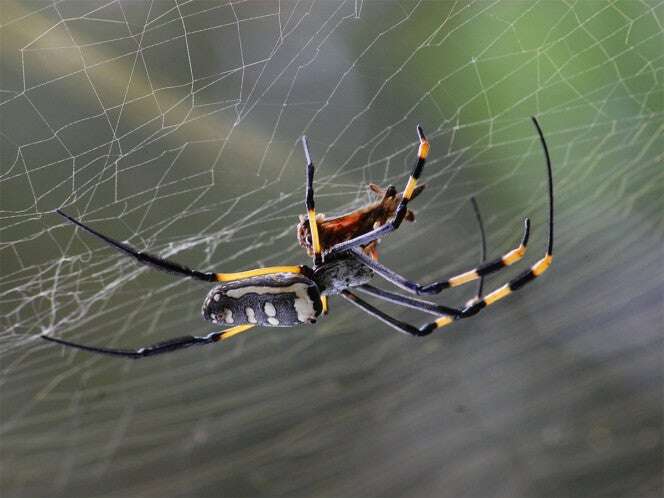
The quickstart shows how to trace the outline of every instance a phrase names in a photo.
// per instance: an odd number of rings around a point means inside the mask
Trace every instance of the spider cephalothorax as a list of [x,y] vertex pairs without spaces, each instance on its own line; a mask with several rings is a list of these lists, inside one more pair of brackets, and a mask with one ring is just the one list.
[[[553,179],[548,149],[539,125],[533,117],[545,154],[548,177],[549,219],[549,238],[545,256],[506,284],[481,297],[481,284],[475,298],[460,308],[449,307],[371,286],[368,282],[375,274],[411,294],[430,295],[477,280],[517,262],[524,256],[529,235],[529,219],[525,220],[524,232],[520,245],[498,258],[482,263],[474,269],[424,285],[412,281],[377,262],[371,249],[378,239],[398,229],[403,220],[413,218],[407,204],[423,190],[416,184],[425,164],[429,145],[421,127],[417,127],[419,139],[418,160],[403,191],[397,194],[393,186],[383,190],[375,186],[369,188],[383,196],[381,200],[342,217],[318,221],[314,204],[313,182],[314,168],[305,137],[303,142],[306,159],[306,220],[301,220],[298,235],[313,256],[314,266],[277,266],[230,273],[202,272],[142,251],[102,234],[59,210],[57,212],[71,222],[142,264],[170,273],[206,282],[219,282],[208,294],[203,304],[203,318],[229,328],[202,336],[189,335],[168,340],[138,349],[120,349],[88,346],[44,335],[44,339],[64,345],[97,353],[134,358],[140,358],[227,339],[259,325],[266,327],[286,327],[314,323],[319,315],[327,310],[327,296],[339,295],[365,312],[400,332],[414,336],[424,336],[457,320],[468,318],[524,286],[547,270],[552,261],[553,239]],[[394,318],[355,295],[356,290],[387,302],[436,315],[435,320],[418,327]]]
[[325,261],[322,265],[318,266],[314,269],[314,279],[316,283],[321,290],[321,295],[326,296],[340,294],[344,289],[359,287],[366,284],[370,281],[374,274],[373,270],[364,264],[351,254],[343,254],[339,256]]

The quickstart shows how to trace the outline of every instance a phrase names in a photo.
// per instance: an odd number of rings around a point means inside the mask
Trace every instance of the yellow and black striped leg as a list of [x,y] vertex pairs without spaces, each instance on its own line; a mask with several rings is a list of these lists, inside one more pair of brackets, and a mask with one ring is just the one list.
[[146,357],[170,352],[190,347],[196,345],[201,345],[213,343],[224,340],[255,327],[251,324],[243,324],[218,332],[214,332],[204,336],[184,336],[164,341],[151,345],[133,350],[96,347],[84,345],[44,335],[41,336],[43,339],[66,346],[94,353],[108,355],[126,357],[134,359],[138,359]]
[[488,294],[478,302],[464,310],[463,314],[469,316],[478,312],[487,306],[493,304],[521,288],[545,272],[549,267],[552,261],[552,254],[547,254],[528,270],[524,272],[504,285]]
[[402,197],[397,207],[394,218],[389,222],[373,230],[349,240],[337,244],[326,250],[324,255],[332,255],[347,251],[355,247],[368,244],[374,240],[378,239],[399,228],[408,211],[408,203],[412,197],[425,164],[429,151],[430,146],[421,126],[417,125],[417,131],[420,142],[418,152],[418,160],[411,174],[402,194]]
[[548,199],[549,217],[548,226],[549,230],[547,247],[545,256],[533,265],[530,269],[525,271],[504,285],[493,291],[477,302],[465,308],[460,318],[464,318],[476,314],[486,307],[506,297],[541,275],[548,269],[552,262],[553,256],[554,234],[554,206],[553,175],[549,151],[541,129],[537,121],[533,116],[532,120],[537,130],[545,155],[547,169],[548,183]]
[[533,116],[532,120],[538,132],[545,155],[548,180],[548,191],[549,217],[548,226],[549,230],[547,247],[545,255],[530,268],[511,280],[506,284],[496,289],[478,301],[465,308],[460,316],[454,317],[444,316],[420,329],[422,336],[432,332],[438,328],[448,325],[456,320],[470,317],[478,313],[483,309],[497,302],[523,287],[541,275],[550,267],[553,257],[554,233],[554,208],[553,175],[549,151],[541,129],[537,121]]
[[417,131],[420,144],[418,150],[418,159],[414,168],[404,189],[400,203],[397,208],[395,219],[399,219],[398,223],[401,223],[406,214],[407,208],[407,204],[412,197],[424,167],[430,149],[430,145],[425,135],[421,126],[417,124]]
[[144,252],[138,250],[125,243],[118,241],[95,230],[85,224],[57,209],[56,212],[85,231],[105,242],[113,248],[134,259],[139,263],[165,272],[208,282],[228,281],[262,275],[277,273],[301,273],[306,270],[301,266],[278,266],[231,273],[201,272],[175,262]]
[[[463,310],[442,305],[420,299],[416,299],[400,294],[375,287],[369,284],[365,284],[354,288],[354,289],[368,294],[381,300],[408,307],[438,316],[443,315],[447,315],[455,317],[459,317],[463,315]],[[481,214],[477,203],[474,197],[471,197],[471,201],[480,233],[480,264],[484,263],[486,259],[486,238]],[[478,302],[482,297],[484,275],[479,279],[477,290],[475,296],[466,303],[466,308]]]
[[[342,297],[361,309],[400,332],[414,336],[426,336],[441,328],[461,319],[468,318],[475,315],[488,306],[500,300],[524,286],[545,272],[550,265],[553,257],[548,254],[529,269],[505,285],[495,290],[463,310],[457,315],[445,314],[436,320],[420,327],[416,327],[392,317],[363,300],[351,292],[346,290],[341,293]],[[410,303],[391,301],[395,303],[412,307]],[[417,307],[423,311],[428,311],[422,307]]]
[[445,289],[462,285],[481,278],[486,275],[496,272],[503,268],[511,265],[520,260],[526,252],[530,230],[530,222],[527,217],[524,221],[524,230],[522,239],[519,246],[501,257],[481,264],[474,269],[444,280],[423,285],[408,279],[381,264],[355,248],[351,250],[354,256],[379,275],[388,281],[401,288],[418,295],[431,295],[439,293]]
[[308,146],[308,141],[306,136],[302,136],[302,141],[306,159],[306,185],[305,204],[307,212],[312,240],[312,245],[314,252],[314,266],[320,265],[323,259],[316,218],[313,183],[315,169],[311,157]]
[[461,315],[456,317],[444,317],[420,329],[430,333],[439,328],[448,325],[453,321],[470,317],[475,315],[485,308],[508,296],[536,278],[546,271],[552,262],[552,255],[547,253],[544,258],[540,259],[535,265],[507,283],[488,294],[483,298],[467,307],[463,310]]

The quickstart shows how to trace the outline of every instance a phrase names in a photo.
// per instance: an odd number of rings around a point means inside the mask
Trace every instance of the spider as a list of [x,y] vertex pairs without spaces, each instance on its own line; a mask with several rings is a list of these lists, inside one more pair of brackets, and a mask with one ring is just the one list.
[[[371,286],[368,282],[376,275],[414,295],[434,295],[445,289],[462,285],[498,271],[517,262],[525,255],[531,223],[526,217],[521,242],[516,248],[497,258],[481,264],[475,268],[446,279],[423,285],[408,279],[375,260],[361,248],[398,229],[408,212],[408,203],[413,197],[429,151],[429,144],[421,127],[417,126],[419,140],[418,157],[391,219],[383,224],[372,229],[353,227],[355,236],[332,245],[324,250],[319,237],[313,186],[314,169],[306,137],[302,139],[306,162],[306,190],[305,203],[310,228],[314,266],[277,266],[230,273],[202,272],[136,249],[100,233],[58,209],[58,213],[77,226],[142,264],[173,274],[207,282],[221,282],[209,291],[202,308],[203,318],[229,328],[202,336],[183,336],[136,349],[116,349],[84,345],[45,335],[40,336],[46,340],[95,353],[134,358],[142,358],[193,346],[213,343],[227,339],[257,326],[272,327],[290,327],[303,324],[313,324],[323,311],[327,296],[339,295],[365,312],[400,332],[413,336],[425,336],[456,321],[470,317],[526,285],[546,271],[552,262],[553,240],[553,183],[551,163],[548,148],[539,123],[532,117],[545,155],[548,183],[548,243],[545,255],[532,266],[505,284],[482,297],[480,288],[476,297],[461,308],[449,307]],[[395,318],[366,302],[349,289],[358,290],[384,301],[416,309],[437,316],[435,320],[418,327]]]

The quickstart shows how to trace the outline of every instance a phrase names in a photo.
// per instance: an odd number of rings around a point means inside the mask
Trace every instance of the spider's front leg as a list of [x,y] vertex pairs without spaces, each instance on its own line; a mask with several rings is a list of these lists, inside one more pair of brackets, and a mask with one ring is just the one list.
[[[490,261],[482,263],[473,269],[442,280],[426,284],[420,284],[401,275],[369,257],[356,248],[350,249],[353,255],[377,274],[391,283],[409,292],[419,295],[430,295],[437,294],[445,289],[462,285],[475,280],[481,279],[487,275],[498,271],[519,261],[526,253],[530,230],[530,221],[527,217],[524,221],[524,230],[521,242],[519,246],[500,257]],[[478,294],[482,293],[480,288]]]
[[389,233],[398,229],[408,212],[408,203],[414,196],[418,180],[424,167],[429,151],[430,146],[421,126],[417,125],[417,131],[419,139],[418,159],[401,196],[394,218],[390,221],[383,225],[366,233],[346,241],[339,243],[325,250],[325,256],[330,256],[347,251],[361,245],[365,245],[388,234]]
[[304,267],[291,265],[259,268],[250,270],[228,273],[202,272],[173,261],[136,249],[125,243],[103,234],[65,213],[61,209],[56,209],[56,213],[90,234],[98,238],[116,250],[135,260],[141,264],[171,274],[188,277],[207,282],[218,282],[229,281],[261,275],[276,273],[300,273],[304,272]]
[[[478,313],[483,309],[503,299],[514,292],[522,288],[543,274],[551,265],[553,256],[554,234],[554,204],[552,167],[548,148],[541,129],[536,119],[531,118],[537,130],[545,155],[547,171],[549,215],[548,226],[549,230],[548,239],[545,255],[530,268],[483,297],[479,296],[457,314],[446,314],[434,321],[419,327],[414,326],[396,319],[369,304],[348,290],[342,292],[343,297],[366,312],[399,331],[410,335],[419,336],[429,335],[437,329],[450,324],[457,320],[467,318]],[[424,289],[436,290],[465,283],[497,270],[511,263],[513,258],[523,256],[512,251],[501,258],[482,264],[478,268],[444,281],[424,286],[411,282],[381,265],[367,258],[360,252],[353,250],[353,254],[366,265],[388,280],[412,292]],[[522,244],[524,251],[528,236],[529,224],[527,219]]]
[[546,271],[552,262],[552,255],[548,253],[543,258],[530,268],[505,284],[461,310],[459,314],[445,314],[436,320],[419,327],[401,321],[376,308],[348,290],[344,290],[341,294],[345,299],[381,321],[400,332],[415,336],[425,336],[460,319],[468,318],[475,315],[488,306],[493,304],[529,283]]
[[303,135],[302,142],[306,159],[306,183],[305,202],[311,235],[314,254],[313,258],[314,266],[319,266],[322,262],[322,252],[318,230],[315,207],[313,182],[315,169],[309,150],[307,137]]

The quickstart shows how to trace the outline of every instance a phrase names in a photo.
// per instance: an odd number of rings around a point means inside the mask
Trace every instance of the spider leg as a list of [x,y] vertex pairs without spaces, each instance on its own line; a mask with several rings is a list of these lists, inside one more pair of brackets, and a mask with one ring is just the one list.
[[364,264],[386,280],[407,291],[419,295],[428,295],[437,294],[447,288],[459,286],[474,280],[480,279],[486,275],[493,273],[520,260],[526,252],[530,229],[530,222],[527,217],[524,221],[524,232],[520,245],[499,258],[483,263],[471,270],[443,280],[423,285],[410,280],[372,259],[356,248],[351,249],[352,254]]
[[223,273],[203,272],[197,271],[173,261],[168,260],[149,253],[137,250],[125,243],[118,241],[99,232],[65,213],[59,209],[55,209],[57,213],[84,230],[102,240],[115,249],[134,259],[141,264],[169,273],[188,277],[207,282],[228,281],[255,276],[276,273],[301,273],[305,271],[304,267],[300,266],[283,266],[269,267],[232,273]]
[[45,335],[40,335],[43,339],[66,346],[94,353],[138,359],[146,357],[169,352],[190,347],[194,345],[201,345],[213,343],[226,339],[250,329],[255,326],[250,324],[241,325],[219,332],[214,332],[204,336],[184,336],[167,340],[144,347],[133,350],[96,347],[84,345]]
[[[470,200],[473,208],[480,233],[480,264],[484,264],[486,260],[487,249],[486,238],[482,217],[475,197],[471,197]],[[478,301],[482,296],[484,281],[484,276],[481,276],[478,282],[477,290],[474,298],[470,300],[467,304],[471,304]]]
[[311,157],[308,146],[308,141],[306,136],[302,136],[302,142],[307,163],[306,168],[306,185],[305,204],[307,212],[312,240],[312,244],[314,252],[314,266],[322,264],[322,253],[317,224],[316,217],[314,197],[314,191],[313,182],[315,169]]
[[[365,284],[360,286],[354,287],[354,289],[391,303],[405,306],[438,316],[442,314],[453,316],[460,316],[464,313],[461,309],[453,308],[428,301],[420,299],[416,299],[397,293],[378,288],[369,284]],[[486,242],[485,233],[479,208],[474,197],[470,198],[473,207],[480,232],[481,246],[481,251],[480,264],[484,263],[486,259]],[[481,298],[483,288],[484,276],[479,279],[479,283],[475,297],[467,302],[465,306],[469,306],[479,301]]]
[[[312,240],[312,244],[314,251],[314,266],[319,266],[322,262],[322,252],[318,230],[315,208],[313,180],[314,178],[315,168],[309,150],[307,137],[303,135],[302,142],[307,163],[306,170],[306,185],[305,204],[307,212]],[[321,300],[323,308],[323,314],[327,315],[329,311],[329,306],[327,296],[321,296]]]
[[453,308],[420,299],[417,299],[397,293],[378,288],[368,284],[363,285],[352,288],[385,301],[419,310],[424,312],[438,316],[442,314],[453,316],[460,316],[463,312],[461,309]]
[[364,311],[400,332],[414,336],[419,336],[423,335],[418,328],[394,318],[374,307],[354,294],[347,290],[341,291],[341,296]]
[[[427,336],[439,328],[449,325],[455,321],[473,316],[488,306],[502,299],[527,284],[546,271],[551,262],[551,255],[547,255],[530,268],[518,276],[471,305],[467,306],[457,315],[444,314],[434,321],[419,327],[419,328],[390,316],[384,312],[376,308],[348,290],[342,291],[341,296],[364,311],[395,329],[403,333],[415,336]],[[408,305],[403,302],[398,304]]]
[[[524,286],[545,272],[551,263],[552,256],[548,254],[529,269],[479,300],[467,306],[457,314],[443,314],[437,320],[428,323],[418,328],[395,318],[374,307],[346,289],[340,294],[347,300],[364,311],[395,329],[403,333],[415,336],[427,336],[439,328],[449,325],[455,321],[473,316],[488,306],[500,300]],[[411,306],[403,301],[399,303],[395,300],[390,300],[398,304]],[[422,311],[428,311],[421,307]]]
[[172,261],[167,260],[145,252],[139,251],[124,243],[111,238],[97,231],[65,213],[59,209],[55,209],[57,213],[84,230],[102,240],[117,250],[135,259],[140,263],[170,273],[183,275],[204,281],[212,282],[217,280],[214,273],[206,273],[193,270],[188,267]]
[[435,330],[448,325],[457,320],[467,318],[478,313],[483,309],[506,297],[515,291],[520,289],[544,273],[551,266],[554,235],[553,224],[554,214],[552,167],[548,148],[541,129],[536,119],[533,116],[532,120],[537,129],[545,155],[548,175],[549,213],[549,234],[547,248],[544,256],[529,269],[524,271],[516,277],[491,292],[476,302],[464,308],[460,315],[452,316],[444,315],[437,319],[418,328],[414,326],[396,319],[377,309],[348,290],[342,291],[341,296],[371,315],[399,331],[413,336],[424,336],[430,334]]
[[361,245],[367,244],[399,228],[408,211],[408,203],[411,199],[415,190],[419,178],[424,167],[429,150],[429,144],[423,131],[422,127],[418,124],[417,129],[420,142],[417,162],[402,193],[402,197],[397,207],[394,218],[389,222],[371,231],[335,245],[325,251],[325,256],[331,256],[343,252]]

